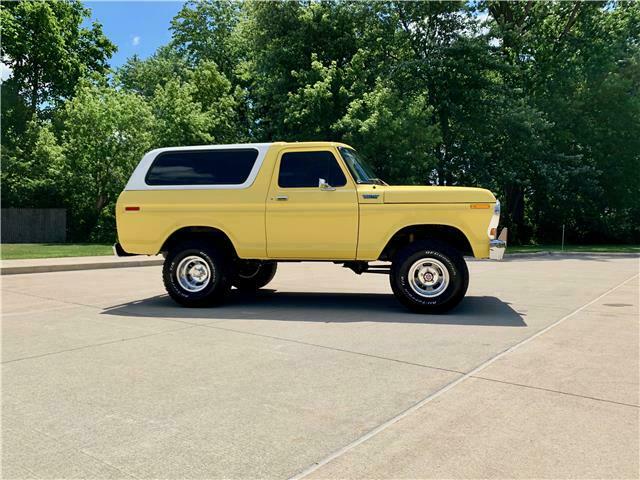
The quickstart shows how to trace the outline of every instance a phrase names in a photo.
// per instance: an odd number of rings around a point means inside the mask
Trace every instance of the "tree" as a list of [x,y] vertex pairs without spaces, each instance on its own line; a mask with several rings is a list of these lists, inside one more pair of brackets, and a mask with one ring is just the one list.
[[11,77],[3,81],[1,86],[2,132],[2,198],[4,206],[54,207],[62,205],[63,197],[57,182],[59,170],[64,159],[54,132],[53,125],[47,121],[54,116],[55,109],[73,95],[79,79],[86,75],[104,75],[108,70],[107,61],[115,50],[115,46],[103,35],[101,25],[95,22],[89,29],[80,26],[89,13],[78,0],[51,2],[37,1],[3,2],[0,6],[0,21],[2,25],[2,41],[0,47],[0,57],[11,69]]
[[77,0],[64,0],[55,2],[37,1],[3,2],[0,8],[0,16],[3,32],[2,45],[0,49],[0,57],[12,68],[12,81],[16,84],[19,94],[24,97],[31,114],[40,114],[42,110],[48,110],[62,99],[71,96],[79,79],[94,72],[104,74],[108,69],[107,61],[117,48],[103,34],[100,23],[94,23],[90,29],[80,27],[83,20],[88,17],[89,11]]
[[231,88],[231,84],[213,62],[203,61],[197,68],[185,72],[186,82],[176,79],[168,81],[165,85],[157,87],[150,103],[156,119],[155,146],[173,146],[218,143],[231,143],[240,141],[246,136],[238,123],[238,101]]
[[238,39],[235,34],[237,25],[240,21],[243,11],[241,2],[232,0],[207,0],[195,2],[190,1],[185,5],[171,22],[172,38],[171,46],[188,59],[193,66],[202,61],[211,61],[215,63],[223,74],[229,79],[233,78],[235,69],[241,56],[241,52],[238,46]]
[[172,47],[165,46],[159,48],[153,55],[146,59],[142,60],[136,54],[128,59],[123,66],[118,69],[116,77],[119,85],[130,91],[138,93],[147,98],[152,98],[158,86],[163,87],[172,79],[186,80],[190,67],[186,59]]
[[292,76],[300,83],[300,88],[288,93],[288,97],[284,105],[284,117],[283,122],[288,131],[287,140],[331,139],[334,135],[334,123],[337,117],[336,110],[340,113],[340,105],[346,103],[344,98],[346,93],[339,78],[340,73],[334,60],[326,68],[317,60],[317,56],[313,53],[310,70],[291,71]]
[[58,119],[62,132],[61,146],[66,160],[62,172],[66,203],[71,215],[71,237],[80,240],[112,240],[114,231],[113,216],[114,203],[129,177],[145,152],[151,148],[154,121],[150,108],[139,95],[116,90],[112,87],[89,84],[83,84],[77,91],[75,97],[67,102]]
[[359,150],[370,162],[381,178],[407,184],[418,183],[426,184],[436,164],[436,159],[432,153],[435,145],[440,143],[439,130],[432,122],[432,108],[428,103],[426,95],[414,92],[407,95],[401,95],[398,88],[390,82],[379,79],[374,90],[352,101],[346,114],[336,125],[344,134],[345,141],[357,145]]
[[218,67],[213,61],[202,61],[197,67],[188,73],[188,80],[194,88],[195,97],[209,117],[209,132],[213,140],[218,143],[237,143],[246,139],[248,134],[245,130],[246,126],[241,123],[240,117],[243,92],[239,87],[233,88],[231,83],[223,73],[219,71]]
[[64,200],[58,184],[61,170],[64,165],[64,154],[49,121],[40,121],[35,118],[28,122],[20,143],[12,150],[4,149],[2,156],[2,204],[7,206],[44,208],[61,206]]
[[[529,224],[536,238],[558,240],[562,223],[569,227],[573,240],[601,241],[612,238],[609,232],[616,231],[617,238],[640,238],[637,220],[640,210],[632,178],[637,177],[640,128],[638,113],[638,74],[640,7],[637,3],[571,2],[485,2],[490,18],[491,35],[498,40],[498,52],[511,67],[512,75],[506,79],[513,90],[519,89],[533,108],[543,113],[552,128],[546,130],[547,153],[526,176],[526,182],[531,185],[528,198],[522,183],[510,182],[516,195],[509,202],[507,211],[517,225]],[[528,202],[532,204],[515,216],[511,207]],[[532,212],[529,218],[524,218],[525,210]]]
[[[79,27],[87,11],[76,1],[3,3],[0,7],[3,30],[2,54],[15,74],[2,84],[2,198],[6,205],[52,205],[67,198],[77,238],[95,237],[113,222],[109,205],[144,148],[177,145],[279,140],[346,140],[366,156],[384,179],[392,183],[424,183],[480,186],[492,189],[503,203],[503,223],[510,227],[512,242],[558,241],[561,225],[566,224],[570,241],[640,241],[640,198],[637,187],[640,145],[640,2],[506,2],[487,0],[476,2],[375,2],[295,1],[261,2],[206,1],[188,3],[172,21],[172,41],[147,59],[133,57],[115,73],[114,88],[106,77],[106,61],[114,49],[96,24],[91,30]],[[93,85],[83,84],[74,98],[76,82],[85,74],[93,79]],[[139,141],[134,145],[119,138],[120,131]],[[73,184],[75,177],[90,186],[86,191]],[[105,171],[116,172],[106,189]]]
[[[247,60],[243,67],[250,99],[254,135],[265,140],[308,139],[330,139],[334,137],[332,125],[345,114],[349,101],[343,89],[342,72],[358,50],[357,28],[354,5],[348,3],[314,2],[307,4],[296,2],[255,2],[247,5],[247,18],[238,26],[246,42]],[[316,105],[305,113],[303,104],[305,100],[315,96]],[[322,109],[320,116],[310,116],[314,107],[316,112]],[[302,121],[306,118],[313,121]]]
[[202,105],[195,100],[196,90],[191,83],[183,83],[177,80],[171,80],[164,86],[157,88],[151,104],[156,120],[156,127],[154,131],[154,142],[157,147],[206,144],[213,143],[213,137],[210,132],[211,128],[211,119],[209,114],[203,110]]

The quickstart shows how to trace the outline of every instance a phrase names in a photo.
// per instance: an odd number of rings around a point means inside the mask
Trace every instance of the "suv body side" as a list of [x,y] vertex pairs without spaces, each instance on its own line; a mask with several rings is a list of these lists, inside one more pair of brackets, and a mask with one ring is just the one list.
[[[125,190],[119,196],[116,206],[116,216],[119,241],[126,252],[136,254],[157,255],[171,235],[185,228],[199,227],[216,229],[225,234],[230,240],[240,258],[266,258],[265,215],[265,201],[278,149],[275,144],[262,146],[258,146],[257,169],[255,177],[247,185],[240,188],[213,186],[182,186],[174,188],[146,186],[144,178],[155,157],[163,150],[179,151],[181,149],[163,149],[149,152],[138,166]],[[205,147],[189,147],[184,150],[205,149]]]
[[[267,257],[272,259],[341,260],[354,260],[356,256],[358,233],[358,208],[356,186],[335,148],[329,144],[323,147],[290,145],[278,149],[277,158],[266,202],[266,225]],[[342,173],[344,180],[323,190],[319,188],[318,175],[300,186],[282,185],[283,159],[297,161],[302,168],[306,162],[311,162],[314,155],[322,156]]]
[[[466,190],[481,190],[493,197],[490,192],[482,189],[462,189],[458,190],[454,187],[419,187],[433,193],[433,199],[414,201],[410,198],[393,201],[389,201],[391,187],[395,191],[406,188],[409,193],[412,187],[392,187],[365,185],[358,185],[359,211],[359,232],[357,260],[372,261],[379,259],[383,250],[395,234],[405,229],[422,226],[447,226],[459,231],[466,237],[474,258],[489,258],[489,244],[488,227],[494,210],[495,200],[486,195],[480,203],[473,197],[467,198]],[[471,208],[472,205],[485,205],[489,208]],[[446,192],[452,194],[448,199],[439,194]]]
[[[441,225],[457,229],[465,236],[475,258],[486,258],[490,255],[488,229],[496,200],[492,193],[484,189],[447,187],[395,187],[355,183],[338,149],[347,145],[329,142],[263,144],[252,146],[191,147],[184,149],[255,148],[259,150],[254,177],[240,188],[196,186],[168,188],[157,188],[146,186],[143,179],[158,151],[152,151],[143,159],[117,202],[116,213],[119,240],[126,253],[155,255],[160,252],[171,235],[185,228],[201,227],[218,230],[229,238],[239,258],[266,260],[352,260],[373,261],[378,259],[388,244],[398,232],[414,226]],[[289,187],[278,184],[283,155],[296,152],[330,152],[346,179],[345,184],[329,190],[322,190],[317,186]]]

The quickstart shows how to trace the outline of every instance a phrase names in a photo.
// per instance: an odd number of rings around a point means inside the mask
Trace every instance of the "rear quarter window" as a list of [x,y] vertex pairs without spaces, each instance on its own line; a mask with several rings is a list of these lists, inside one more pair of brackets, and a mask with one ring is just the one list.
[[169,151],[160,153],[154,160],[147,173],[145,179],[146,184],[155,186],[168,185],[240,185],[246,181],[257,159],[258,151],[254,149],[235,149],[231,150],[205,150],[183,151]]

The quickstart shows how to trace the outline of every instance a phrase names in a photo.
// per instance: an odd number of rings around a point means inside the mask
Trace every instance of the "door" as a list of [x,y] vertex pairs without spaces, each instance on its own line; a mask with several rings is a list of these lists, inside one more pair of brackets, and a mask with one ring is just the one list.
[[266,205],[267,256],[276,259],[310,259],[355,260],[357,241],[358,216],[357,193],[352,179],[332,149],[304,148],[284,149],[279,156],[271,183]]

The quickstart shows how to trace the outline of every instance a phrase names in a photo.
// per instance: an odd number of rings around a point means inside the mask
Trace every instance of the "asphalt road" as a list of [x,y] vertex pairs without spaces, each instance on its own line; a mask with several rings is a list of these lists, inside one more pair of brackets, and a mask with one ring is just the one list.
[[356,275],[333,264],[282,264],[273,282],[254,298],[234,294],[225,307],[186,310],[173,304],[163,292],[159,266],[19,275],[2,277],[2,478],[443,478],[639,478],[639,363],[638,256],[551,257],[500,262],[470,262],[471,280],[468,296],[457,310],[445,316],[424,316],[408,313],[395,302],[385,275]]

